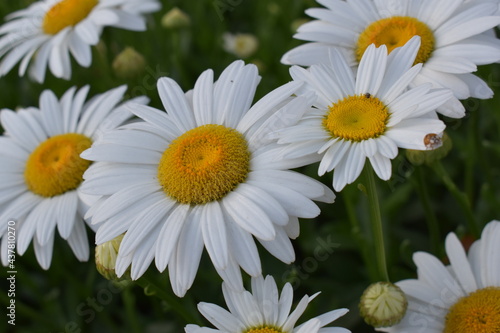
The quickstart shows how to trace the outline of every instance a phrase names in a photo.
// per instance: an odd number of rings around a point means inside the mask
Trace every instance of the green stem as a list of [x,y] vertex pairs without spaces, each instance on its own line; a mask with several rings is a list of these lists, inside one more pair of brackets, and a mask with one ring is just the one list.
[[199,324],[199,319],[191,314],[181,302],[174,296],[168,293],[164,290],[165,288],[160,286],[146,275],[143,275],[140,279],[136,281],[140,286],[146,290],[151,291],[155,295],[167,303],[173,311],[177,312],[187,323],[195,324]]
[[137,333],[141,333],[141,328],[139,322],[137,318],[135,301],[135,297],[134,296],[131,292],[130,288],[126,288],[123,292],[122,295],[123,303],[124,303],[127,320],[130,326],[129,331]]
[[464,214],[466,221],[467,226],[470,232],[477,238],[479,238],[481,232],[479,227],[476,221],[469,201],[466,194],[459,190],[456,185],[448,174],[446,170],[443,166],[440,161],[436,161],[438,162],[433,163],[432,168],[441,179],[447,188],[458,203],[462,210]]
[[371,280],[376,281],[378,275],[377,268],[374,262],[371,257],[371,249],[367,241],[366,237],[362,233],[360,224],[358,219],[356,216],[355,209],[353,205],[354,200],[350,194],[347,189],[343,191],[344,197],[344,202],[348,217],[351,227],[351,233],[357,244],[362,256],[364,262]]
[[377,264],[379,272],[379,281],[390,281],[387,268],[385,249],[383,229],[377,190],[374,175],[374,171],[370,164],[366,162],[364,170],[364,174],[366,182],[366,187],[370,212],[370,221],[372,229]]
[[440,234],[439,225],[436,217],[432,208],[431,201],[429,200],[430,196],[428,188],[423,172],[422,167],[417,167],[416,170],[417,179],[413,181],[415,187],[423,207],[428,229],[430,236],[431,248],[431,252],[436,255],[440,247]]

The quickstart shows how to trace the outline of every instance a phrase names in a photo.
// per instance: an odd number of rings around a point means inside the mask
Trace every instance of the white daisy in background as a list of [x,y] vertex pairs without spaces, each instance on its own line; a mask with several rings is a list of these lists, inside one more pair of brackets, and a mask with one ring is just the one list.
[[225,51],[233,54],[240,58],[247,58],[253,55],[258,49],[259,45],[259,41],[255,35],[246,33],[238,33],[234,34],[226,32],[222,35],[223,41],[223,47]]
[[452,94],[448,89],[432,89],[430,82],[411,89],[407,86],[420,72],[423,64],[412,65],[420,45],[418,36],[413,38],[403,47],[396,49],[388,56],[386,46],[376,48],[373,44],[366,50],[355,75],[340,52],[332,51],[329,64],[312,65],[308,70],[294,65],[289,71],[295,81],[306,81],[303,90],[307,92],[313,91],[318,95],[314,105],[296,125],[283,129],[276,133],[279,138],[279,143],[290,144],[282,150],[282,156],[290,158],[302,158],[305,164],[321,161],[318,172],[320,176],[334,169],[333,188],[339,192],[346,184],[352,183],[361,173],[367,157],[378,176],[385,181],[391,177],[391,160],[397,156],[398,147],[409,149],[424,150],[430,146],[426,142],[426,135],[433,135],[438,139],[446,126],[437,118],[434,110],[448,100]]
[[136,31],[142,31],[146,29],[145,21],[141,14],[155,11],[160,8],[160,3],[156,0],[40,0],[25,9],[17,11],[7,16],[8,22],[0,27],[0,76],[6,75],[19,61],[19,75],[23,76],[29,67],[32,78],[41,83],[45,78],[47,65],[54,76],[68,80],[71,76],[71,67],[70,52],[80,66],[89,67],[92,61],[91,46],[98,43],[102,30],[106,25]]
[[396,283],[407,295],[409,303],[407,313],[400,323],[389,328],[383,328],[378,330],[392,333],[405,332],[450,333],[495,333],[500,332],[500,221],[492,221],[484,228],[480,240],[473,243],[467,255],[462,245],[454,233],[450,233],[446,239],[446,250],[450,265],[446,266],[437,258],[430,254],[423,252],[415,253],[413,259],[417,267],[418,279],[404,280]]
[[293,300],[293,288],[289,283],[285,284],[280,296],[275,280],[272,276],[252,278],[252,292],[246,291],[235,291],[223,283],[222,287],[223,293],[228,310],[215,304],[200,302],[198,308],[202,315],[218,329],[213,329],[190,324],[186,326],[185,333],[206,333],[210,332],[237,333],[350,333],[348,329],[337,327],[324,327],[348,312],[348,309],[337,309],[308,320],[300,325],[296,326],[297,321],[307,308],[309,302],[313,300],[319,293],[310,297],[306,295],[301,299],[294,311],[290,313]]
[[[51,262],[56,225],[60,236],[68,242],[76,257],[81,261],[87,260],[89,255],[89,246],[83,217],[88,206],[84,203],[90,199],[80,193],[80,184],[83,180],[82,175],[91,162],[80,159],[79,154],[90,146],[103,131],[120,125],[132,115],[123,108],[126,103],[118,105],[126,90],[126,86],[122,86],[95,97],[84,103],[90,87],[86,86],[78,90],[70,88],[59,101],[51,90],[47,90],[42,93],[40,99],[40,109],[32,107],[15,111],[3,109],[0,114],[1,124],[6,131],[0,139],[0,219],[1,254],[2,263],[7,266],[7,221],[12,220],[16,221],[16,251],[22,256],[32,241],[37,259],[42,268],[48,269]],[[147,103],[147,99],[139,98],[135,102]]]
[[158,91],[166,112],[137,104],[130,109],[141,121],[108,132],[89,149],[82,153],[82,157],[96,162],[85,172],[82,189],[86,194],[103,196],[88,212],[93,224],[101,224],[96,235],[96,243],[100,244],[126,232],[120,247],[116,267],[118,277],[131,265],[132,279],[140,278],[154,258],[158,271],[164,271],[168,265],[171,284],[176,295],[183,296],[193,283],[204,246],[220,275],[228,282],[240,273],[238,264],[251,276],[261,275],[261,264],[253,236],[274,256],[286,263],[294,262],[295,254],[289,238],[297,238],[299,231],[298,217],[313,218],[321,212],[312,199],[332,203],[335,194],[320,182],[287,169],[297,167],[300,161],[293,159],[274,159],[281,147],[268,137],[268,132],[297,121],[301,114],[290,110],[306,110],[312,103],[312,95],[291,98],[303,83],[291,82],[271,92],[251,107],[256,88],[260,80],[256,66],[237,61],[224,70],[218,81],[214,83],[212,70],[205,71],[198,79],[193,90],[185,94],[171,78],[161,78],[158,82]]
[[455,96],[437,110],[444,115],[455,118],[463,117],[465,111],[459,100],[471,97],[484,99],[493,97],[493,92],[484,81],[471,73],[477,70],[477,65],[489,64],[500,60],[500,42],[490,31],[500,23],[498,12],[498,1],[476,1],[450,0],[428,1],[392,0],[354,0],[350,1],[334,0],[318,0],[325,8],[312,8],[305,11],[308,15],[317,19],[301,26],[294,38],[313,42],[296,47],[282,57],[282,63],[308,66],[314,64],[328,62],[328,50],[334,47],[341,48],[344,54],[348,57],[350,65],[357,65],[368,46],[373,43],[377,46],[384,45],[391,51],[404,44],[416,34],[423,39],[415,63],[423,63],[422,71],[414,78],[413,85],[430,82],[436,87],[444,87],[452,90]]

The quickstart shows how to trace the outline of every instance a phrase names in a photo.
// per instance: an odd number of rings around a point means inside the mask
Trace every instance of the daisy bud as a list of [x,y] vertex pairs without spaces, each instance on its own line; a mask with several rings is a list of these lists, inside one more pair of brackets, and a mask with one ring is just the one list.
[[385,327],[394,325],[401,321],[406,312],[408,303],[404,292],[397,286],[388,282],[376,282],[378,283],[371,284],[363,293],[359,305],[360,313],[366,323],[375,327]]
[[129,273],[130,272],[126,272],[121,278],[118,278],[115,272],[115,267],[119,248],[124,235],[124,234],[118,236],[113,239],[102,244],[96,246],[95,253],[95,257],[96,267],[99,273],[104,277],[109,280],[121,281],[122,280],[128,279]]
[[138,77],[145,71],[146,63],[144,57],[134,49],[132,47],[128,47],[115,57],[115,58],[112,64],[113,71],[118,78],[125,79],[130,79]]
[[411,163],[415,165],[420,165],[425,164],[429,165],[436,161],[440,160],[447,156],[452,147],[452,141],[450,137],[445,133],[442,136],[437,138],[433,137],[434,134],[429,134],[425,137],[426,145],[428,148],[428,150],[410,150],[410,149],[406,151],[406,156]]
[[241,33],[237,34],[226,33],[223,35],[224,45],[223,44],[224,50],[235,55],[240,58],[245,58],[249,57],[254,54],[257,50],[259,45],[258,39],[254,35],[250,34]]
[[180,29],[189,27],[191,22],[189,16],[179,8],[175,7],[169,11],[163,16],[161,20],[161,24],[164,28],[169,29]]

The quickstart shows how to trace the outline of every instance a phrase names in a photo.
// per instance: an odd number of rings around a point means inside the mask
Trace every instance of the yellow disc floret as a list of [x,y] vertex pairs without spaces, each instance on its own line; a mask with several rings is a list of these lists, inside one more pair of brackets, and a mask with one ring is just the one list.
[[500,287],[488,287],[474,292],[467,296],[462,298],[451,307],[446,317],[444,333],[496,333],[500,332]]
[[262,326],[264,327],[257,328],[253,328],[246,331],[244,332],[247,333],[284,333],[280,330],[269,326]]
[[202,204],[221,199],[245,180],[249,171],[250,155],[246,141],[242,134],[235,130],[221,125],[210,124],[198,127],[186,132],[173,141],[163,154],[158,167],[158,179],[166,194],[181,204]]
[[369,45],[374,44],[378,47],[385,44],[389,53],[394,49],[405,45],[412,37],[417,35],[421,37],[421,45],[416,58],[414,64],[426,62],[434,49],[435,39],[432,30],[424,23],[412,17],[395,16],[379,20],[372,23],[361,33],[358,39],[356,51],[357,60],[359,62],[366,49]]
[[80,153],[90,147],[92,143],[91,139],[83,135],[75,133],[69,133],[51,137],[43,142],[32,152],[27,161],[24,176],[28,189],[34,193],[44,197],[51,197],[65,193],[78,187],[83,180],[83,174],[89,166],[91,162],[80,158]]
[[377,138],[385,132],[389,114],[387,107],[377,98],[366,94],[364,95],[349,96],[335,103],[329,107],[329,111],[323,120],[323,125],[333,138],[339,138],[350,141],[361,141],[373,138]]
[[43,20],[42,27],[44,33],[52,35],[56,34],[68,26],[74,26],[87,17],[94,7],[98,4],[99,0],[62,0],[49,9],[45,15]]

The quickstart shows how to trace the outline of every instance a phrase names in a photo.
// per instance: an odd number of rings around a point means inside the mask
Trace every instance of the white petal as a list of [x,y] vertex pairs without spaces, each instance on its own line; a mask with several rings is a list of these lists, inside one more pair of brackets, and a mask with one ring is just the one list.
[[260,80],[260,76],[258,76],[258,71],[256,66],[251,64],[245,66],[234,79],[224,97],[225,103],[223,103],[220,112],[222,112],[222,118],[217,119],[217,123],[233,128],[236,128],[242,117],[249,109],[253,100],[257,86]]
[[376,172],[377,176],[383,180],[389,180],[391,176],[392,172],[392,167],[390,159],[383,156],[384,155],[377,154],[369,158],[370,162],[375,172]]
[[272,222],[278,225],[283,226],[287,224],[288,220],[288,215],[285,210],[274,197],[262,189],[258,187],[253,186],[246,183],[241,183],[237,188],[238,193],[244,196],[250,200],[258,206],[269,218]]
[[101,208],[97,210],[92,218],[94,223],[98,223],[107,219],[117,214],[133,210],[135,205],[141,201],[146,199],[151,200],[155,198],[162,197],[163,193],[156,193],[160,188],[155,182],[148,184],[141,184],[125,188],[115,193],[107,199],[105,204]]
[[217,305],[203,302],[198,303],[198,309],[203,316],[208,320],[216,327],[220,330],[231,332],[236,332],[240,331],[243,324],[232,314],[225,309]]
[[90,148],[81,153],[80,157],[84,159],[95,161],[124,163],[143,164],[148,164],[157,165],[162,157],[162,152],[155,151],[126,146],[121,146],[113,144],[102,144]]
[[118,17],[118,22],[113,24],[112,26],[119,28],[135,31],[142,31],[146,30],[146,24],[144,18],[140,16],[128,13],[124,11],[115,9],[114,12]]
[[311,299],[306,295],[300,301],[295,309],[289,316],[286,321],[283,325],[282,329],[286,332],[291,331],[295,325],[300,316],[302,315]]
[[500,222],[496,221],[492,221],[486,225],[482,233],[480,242],[481,260],[481,275],[483,286],[500,286],[500,262],[499,254],[500,242],[498,241],[500,238]]
[[463,247],[457,237],[454,233],[450,233],[446,238],[445,247],[446,245],[446,252],[451,263],[451,266],[455,274],[455,276],[458,280],[466,293],[471,293],[478,289],[472,270],[467,259],[465,251]]
[[55,201],[51,198],[45,198],[44,203],[45,207],[38,218],[36,224],[36,237],[38,241],[41,246],[45,246],[50,239],[53,235],[56,224],[55,211],[56,206]]
[[325,43],[307,43],[294,48],[284,54],[281,59],[280,62],[286,65],[291,65],[310,66],[315,64],[324,63],[328,63],[328,52],[332,47]]
[[56,217],[57,223],[57,227],[60,234],[63,239],[67,239],[71,233],[74,228],[74,224],[77,219],[81,220],[81,217],[77,217],[78,197],[76,191],[70,191],[53,198],[55,202]]
[[228,240],[230,245],[229,247],[232,255],[245,272],[252,276],[256,276],[261,274],[261,263],[256,244],[255,243],[251,234],[244,230],[232,220],[229,214],[225,214],[225,219],[229,220],[227,224]]
[[414,254],[413,259],[418,268],[418,272],[419,280],[425,281],[440,297],[443,306],[450,306],[456,303],[457,299],[465,295],[458,283],[451,275],[445,267],[436,257],[424,252],[418,252]]
[[81,219],[75,223],[73,230],[67,240],[73,252],[79,261],[87,261],[89,257],[89,244],[85,227],[85,225]]
[[302,84],[301,82],[293,82],[293,81],[283,85],[267,94],[252,106],[246,113],[241,120],[239,124],[236,129],[242,133],[246,132],[248,129],[260,119],[268,114],[270,111],[272,109],[280,103],[286,98],[291,96]]
[[358,178],[364,166],[366,157],[363,153],[363,150],[357,144],[353,144],[351,148],[346,157],[345,162],[346,164],[344,169],[345,171],[345,177],[348,183],[351,183]]
[[171,141],[182,134],[183,132],[179,130],[170,117],[164,112],[154,108],[143,105],[136,104],[128,104],[128,109],[134,114],[140,118],[144,120],[149,124],[153,125],[156,129],[160,131],[162,135],[166,140]]
[[288,317],[290,312],[293,300],[293,289],[290,283],[286,283],[282,289],[279,301],[279,310],[277,322],[277,326],[281,326],[280,327],[284,324]]
[[96,131],[106,118],[116,106],[118,102],[122,99],[127,88],[127,86],[123,85],[95,97],[87,103],[86,103],[77,127],[77,132],[85,135],[92,138]]
[[351,147],[351,142],[349,141],[339,140],[327,150],[321,160],[318,171],[318,175],[322,175],[327,172],[329,172],[334,169],[343,158],[348,151]]
[[172,254],[177,245],[180,233],[183,227],[190,210],[189,205],[177,205],[167,218],[158,236],[158,239],[156,243],[155,256],[155,262],[156,266],[160,272],[163,272],[167,266],[170,260]]
[[443,132],[445,128],[445,124],[440,121],[435,119],[416,118],[414,119],[408,119],[402,121],[389,131],[387,131],[386,136],[397,144],[398,147],[408,149],[425,150],[427,149],[424,142],[424,137],[430,133],[439,134]]
[[263,247],[268,251],[274,256],[286,264],[290,264],[295,261],[295,253],[292,245],[290,240],[282,228],[276,228],[276,235],[275,239],[271,241],[267,241],[259,240]]
[[[11,136],[14,141],[23,147],[26,151],[30,152],[34,150],[40,143],[37,138],[32,132],[30,125],[24,121],[23,117],[21,117],[13,111],[4,109],[0,113],[0,119],[3,127],[7,133]],[[16,150],[14,148],[8,150]]]
[[275,235],[275,230],[272,222],[265,212],[260,207],[250,200],[236,191],[232,191],[226,196],[222,202],[226,211],[234,220],[237,224],[250,233],[261,239],[270,240],[274,239]]
[[165,217],[174,204],[173,202],[163,197],[158,196],[157,201],[148,207],[148,209],[139,213],[124,236],[119,249],[121,255],[126,256],[139,247],[152,232],[156,227]]
[[278,185],[287,187],[304,195],[310,198],[318,197],[324,195],[324,189],[321,183],[300,173],[287,170],[254,170],[248,174],[249,179],[261,181],[278,184]]
[[78,34],[71,31],[69,39],[68,46],[71,53],[78,63],[80,65],[84,67],[89,67],[91,63],[92,59],[92,54],[90,46],[82,40]]
[[294,333],[314,333],[318,332],[321,326],[320,327],[320,322],[316,318],[312,318],[314,319],[311,319],[294,329]]
[[387,48],[383,45],[376,49],[373,43],[366,50],[360,62],[357,74],[355,92],[358,94],[370,93],[373,95],[377,95],[378,91],[383,79],[387,63]]
[[34,246],[35,255],[36,257],[38,262],[43,269],[47,270],[50,266],[52,258],[53,249],[54,241],[54,233],[51,234],[51,235],[44,246],[40,245],[36,238],[33,240]]
[[320,327],[323,327],[327,325],[341,317],[345,315],[349,310],[345,308],[341,309],[330,311],[314,318],[320,321]]
[[205,205],[202,209],[200,225],[201,225],[202,233],[205,246],[214,265],[218,269],[224,269],[227,267],[229,258],[228,247],[228,243],[226,231],[226,224],[222,210],[218,202],[214,201]]
[[171,79],[163,77],[159,79],[157,84],[158,88],[158,91],[164,107],[168,114],[172,119],[180,130],[184,132],[196,127],[196,123],[193,112],[191,111],[183,92],[177,83]]
[[194,87],[193,94],[193,108],[196,124],[200,125],[211,124],[213,121],[212,117],[213,113],[213,70],[207,70],[202,73],[196,82]]
[[496,26],[500,24],[500,17],[496,16],[487,16],[469,20],[450,29],[446,31],[442,31],[443,29],[436,29],[435,34],[439,41],[439,46],[443,46],[448,45],[483,32]]
[[204,246],[202,233],[200,223],[201,213],[199,207],[195,207],[192,211],[180,235],[176,250],[172,255],[170,264],[168,265],[172,288],[174,292],[178,297],[182,297],[191,286],[194,280],[199,264]]
[[[266,182],[256,181],[248,181],[248,184],[254,185],[263,189],[269,193],[279,202],[289,215],[305,218],[314,218],[321,212],[315,203],[300,193],[286,187],[275,184],[271,184]],[[252,232],[252,233],[261,239],[267,240],[265,238],[259,236],[263,232],[256,234]],[[258,219],[251,222],[254,226],[256,221],[261,221]]]

